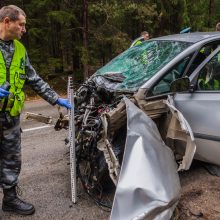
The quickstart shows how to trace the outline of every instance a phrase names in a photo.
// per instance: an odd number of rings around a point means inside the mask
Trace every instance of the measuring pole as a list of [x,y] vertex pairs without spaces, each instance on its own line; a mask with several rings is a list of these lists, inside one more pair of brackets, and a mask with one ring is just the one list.
[[68,111],[69,117],[69,134],[70,152],[70,161],[71,187],[71,194],[72,202],[75,203],[76,203],[77,199],[77,195],[76,176],[76,162],[75,143],[75,132],[74,113],[74,104],[73,85],[73,79],[72,77],[68,77],[68,99],[72,106],[72,109]]

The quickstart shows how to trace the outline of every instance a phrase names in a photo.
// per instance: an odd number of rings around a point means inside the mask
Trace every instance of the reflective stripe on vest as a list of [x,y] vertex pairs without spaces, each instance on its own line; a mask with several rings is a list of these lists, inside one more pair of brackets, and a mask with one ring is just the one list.
[[[23,90],[23,88],[26,78],[25,68],[26,58],[26,52],[25,48],[19,41],[15,40],[13,41],[14,45],[14,52],[13,56],[9,70],[10,75],[9,78],[9,82],[11,86],[10,90],[10,94],[8,98],[8,101],[7,106],[5,110],[9,112],[11,116],[16,116],[20,114],[24,103],[25,97]],[[7,69],[5,63],[2,53],[0,51],[0,85],[2,85],[6,80]],[[1,99],[0,102],[0,112],[2,109],[3,104],[5,100],[5,99]]]

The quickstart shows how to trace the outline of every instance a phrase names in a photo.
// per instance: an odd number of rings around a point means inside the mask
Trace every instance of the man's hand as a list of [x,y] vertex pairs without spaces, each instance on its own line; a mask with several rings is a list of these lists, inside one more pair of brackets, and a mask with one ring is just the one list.
[[68,99],[58,98],[56,102],[56,104],[58,104],[60,106],[66,107],[67,109],[71,109],[72,107],[73,106],[69,103]]
[[10,92],[4,89],[0,88],[0,98],[4,98],[9,96]]

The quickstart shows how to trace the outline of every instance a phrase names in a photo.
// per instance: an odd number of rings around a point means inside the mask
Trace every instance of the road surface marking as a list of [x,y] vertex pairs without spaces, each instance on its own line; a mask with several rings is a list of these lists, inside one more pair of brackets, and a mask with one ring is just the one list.
[[30,131],[37,130],[45,128],[52,127],[55,125],[44,125],[46,126],[34,127],[35,128],[22,129],[23,133],[24,132]]

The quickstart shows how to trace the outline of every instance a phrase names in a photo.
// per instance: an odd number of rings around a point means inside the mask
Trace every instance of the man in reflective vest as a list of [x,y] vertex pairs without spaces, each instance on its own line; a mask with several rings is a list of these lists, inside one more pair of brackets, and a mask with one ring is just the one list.
[[139,45],[145,41],[149,40],[150,38],[149,33],[147,31],[143,31],[141,34],[141,38],[143,38],[139,40],[133,45],[135,46]]
[[16,188],[21,167],[21,147],[20,114],[24,103],[25,97],[23,89],[25,83],[27,84],[43,98],[48,102],[53,105],[57,104],[70,110],[71,106],[67,99],[60,98],[56,92],[51,89],[47,83],[42,80],[31,65],[24,46],[18,41],[26,31],[25,27],[26,21],[26,16],[23,10],[13,5],[5,6],[0,9],[0,185],[3,189],[3,194],[4,194],[2,206],[3,211],[9,211],[24,215],[29,215],[34,213],[35,209],[33,205],[21,200],[17,195]]

